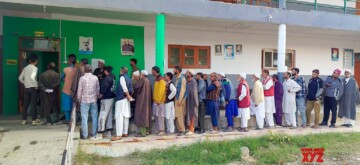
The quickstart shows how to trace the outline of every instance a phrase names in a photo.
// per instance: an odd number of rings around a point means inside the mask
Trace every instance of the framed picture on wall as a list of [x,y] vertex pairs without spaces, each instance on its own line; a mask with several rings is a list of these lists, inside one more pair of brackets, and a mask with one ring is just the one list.
[[331,48],[331,60],[334,61],[339,61],[339,49],[337,48]]
[[122,55],[134,55],[135,51],[134,50],[134,41],[133,39],[123,38],[125,39],[121,39],[121,51]]
[[224,44],[224,59],[227,60],[233,60],[234,58],[234,45],[232,44]]
[[346,69],[352,69],[353,67],[354,57],[354,53],[353,49],[344,49],[343,64],[343,68]]
[[93,52],[93,37],[89,37],[79,36],[79,53],[82,54],[92,54]]
[[222,45],[215,45],[214,49],[215,47],[215,56],[222,56]]
[[240,44],[236,44],[235,49],[235,55],[241,55],[242,53],[242,45]]

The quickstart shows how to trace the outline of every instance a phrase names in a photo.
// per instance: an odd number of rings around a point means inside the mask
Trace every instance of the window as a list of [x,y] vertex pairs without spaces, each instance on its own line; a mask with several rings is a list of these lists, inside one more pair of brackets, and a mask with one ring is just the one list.
[[178,45],[168,45],[168,67],[171,68],[176,67],[174,66],[179,65],[184,68],[206,69],[210,69],[210,46],[198,46]]
[[[262,68],[267,69],[273,70],[277,69],[278,56],[277,49],[263,49],[262,52]],[[294,67],[295,63],[295,50],[291,50],[287,49],[286,51],[285,58],[285,67],[286,65],[289,69]]]

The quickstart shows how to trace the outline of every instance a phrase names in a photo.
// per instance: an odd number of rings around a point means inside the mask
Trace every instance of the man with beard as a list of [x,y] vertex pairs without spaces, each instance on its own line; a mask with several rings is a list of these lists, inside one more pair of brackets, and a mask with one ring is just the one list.
[[248,121],[250,118],[250,89],[248,84],[246,80],[246,74],[244,73],[240,73],[238,79],[239,83],[237,91],[238,105],[238,115],[239,119],[241,116],[241,127],[239,131],[242,132],[248,132]]
[[298,126],[300,125],[298,121],[298,112],[300,112],[301,120],[302,118],[302,123],[301,125],[303,128],[306,127],[306,116],[305,99],[305,90],[306,92],[305,80],[304,78],[299,76],[299,68],[292,68],[292,79],[300,85],[301,89],[301,90],[296,93],[296,115],[295,113],[296,118],[296,122]]
[[188,96],[186,104],[186,114],[187,123],[189,127],[189,132],[185,134],[188,135],[193,135],[196,127],[198,123],[198,106],[199,104],[198,99],[198,95],[197,84],[194,78],[193,79],[194,71],[192,70],[188,70],[186,73],[187,83],[186,85],[188,93]]
[[184,119],[186,114],[186,110],[185,109],[187,96],[188,96],[186,88],[186,81],[185,77],[181,75],[182,69],[180,66],[175,66],[174,70],[173,70],[175,78],[175,84],[174,84],[176,88],[175,103],[175,121],[178,132],[178,136],[180,136],[184,135],[185,131],[185,123]]
[[284,79],[283,88],[284,92],[283,99],[283,109],[285,114],[286,126],[288,126],[292,128],[290,129],[295,129],[297,125],[296,124],[296,118],[295,114],[296,108],[296,92],[300,91],[301,89],[300,85],[298,85],[295,81],[290,78],[291,74],[290,72],[285,72],[283,75]]
[[359,89],[356,80],[353,78],[351,78],[351,71],[347,69],[346,71],[345,69],[345,78],[341,81],[343,81],[344,89],[343,94],[340,99],[339,106],[339,112],[338,117],[343,118],[344,122],[344,123],[341,125],[349,128],[353,126],[354,126],[356,117],[356,103],[359,103],[360,96],[359,95]]
[[[150,117],[151,119],[151,87],[150,82],[147,78],[148,74],[146,70],[142,70],[144,71],[141,71],[141,79],[136,82],[134,87],[134,91],[136,98],[135,114],[134,116],[135,120],[135,124],[140,130],[140,134],[137,134],[136,137],[145,137],[146,135],[146,129],[150,127],[151,126],[151,122]],[[135,73],[140,71],[136,71],[132,73]]]
[[320,77],[319,79],[319,71],[320,70],[316,69],[312,71],[312,77],[309,81],[308,86],[306,110],[307,122],[307,126],[311,125],[310,124],[311,118],[311,112],[314,108],[315,114],[315,120],[314,125],[310,128],[318,128],[319,126],[320,106],[321,106],[320,99],[321,96],[323,92],[323,81]]
[[228,125],[226,129],[223,130],[226,132],[232,132],[234,127],[234,125],[233,118],[237,116],[238,116],[238,109],[236,95],[237,94],[235,89],[231,81],[224,76],[224,74],[220,74],[220,78],[222,83],[222,90],[225,102],[225,111],[226,109],[225,116],[226,116]]
[[343,83],[340,79],[339,76],[342,72],[338,69],[337,69],[333,72],[332,76],[328,76],[324,83],[324,95],[325,93],[324,102],[324,113],[323,120],[320,126],[327,126],[330,113],[330,111],[332,112],[332,116],[330,128],[335,128],[336,119],[337,115],[337,101],[341,98],[343,91]]

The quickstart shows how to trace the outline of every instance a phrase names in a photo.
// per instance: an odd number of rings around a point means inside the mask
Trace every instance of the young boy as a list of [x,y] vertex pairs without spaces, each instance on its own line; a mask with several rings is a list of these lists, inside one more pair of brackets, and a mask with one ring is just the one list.
[[167,128],[166,131],[167,134],[173,134],[175,130],[174,125],[175,114],[174,103],[174,98],[176,93],[176,89],[173,83],[172,82],[173,75],[171,72],[167,72],[165,75],[166,87],[166,92],[165,109],[166,127]]

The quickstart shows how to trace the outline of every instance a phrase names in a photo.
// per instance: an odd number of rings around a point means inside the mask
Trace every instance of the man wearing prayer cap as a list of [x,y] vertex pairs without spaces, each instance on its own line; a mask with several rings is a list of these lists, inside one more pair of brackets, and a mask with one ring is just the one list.
[[331,128],[335,128],[336,119],[337,115],[337,101],[341,98],[343,91],[343,83],[339,77],[341,73],[341,70],[337,69],[336,68],[333,72],[332,76],[328,76],[324,83],[324,113],[323,120],[320,126],[328,126],[328,122],[330,114],[330,110],[332,112],[332,116],[331,123],[329,127]]
[[262,84],[260,81],[260,75],[259,73],[255,73],[253,76],[254,85],[253,90],[251,94],[251,109],[255,115],[256,117],[257,126],[256,130],[260,130],[263,129],[264,125],[265,111],[265,107],[264,92]]
[[344,123],[340,126],[344,126],[349,128],[353,126],[354,126],[356,117],[356,103],[359,103],[360,99],[357,82],[354,78],[351,78],[351,71],[347,69],[345,71],[345,77],[342,81],[344,85],[344,90],[339,102],[339,115],[337,115],[341,118],[345,118],[343,119]]
[[241,118],[241,127],[239,131],[242,132],[248,132],[248,121],[250,118],[250,102],[251,104],[250,97],[250,89],[248,84],[246,81],[246,74],[244,73],[240,73],[238,78],[239,84],[237,90],[238,108],[238,118]]
[[301,90],[301,86],[293,80],[289,77],[291,77],[291,73],[289,72],[285,72],[283,75],[284,79],[283,86],[283,100],[282,104],[285,116],[286,124],[285,126],[290,127],[292,127],[289,129],[295,129],[297,125],[296,124],[296,114],[295,116],[296,110],[296,92],[300,91]]
[[146,70],[142,70],[141,73],[143,75],[148,76],[148,72]]

